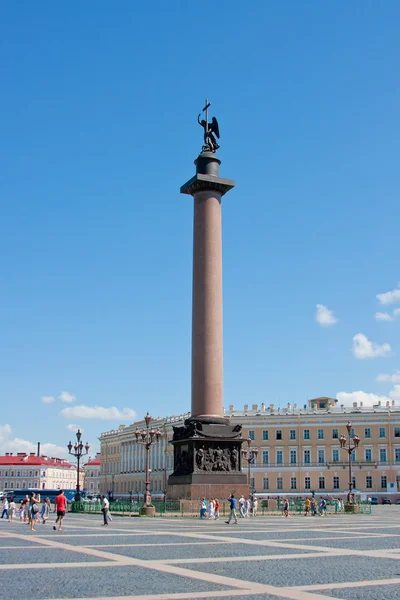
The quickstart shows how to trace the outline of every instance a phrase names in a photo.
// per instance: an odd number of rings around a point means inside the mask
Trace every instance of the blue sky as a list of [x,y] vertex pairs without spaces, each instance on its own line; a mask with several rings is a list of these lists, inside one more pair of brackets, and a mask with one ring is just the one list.
[[[48,452],[59,453],[73,434],[65,427],[79,425],[94,448],[98,434],[149,412],[155,416],[186,412],[190,407],[192,200],[179,194],[179,186],[194,174],[193,162],[201,147],[201,131],[195,120],[208,96],[221,129],[221,175],[236,180],[236,188],[223,200],[225,406],[256,403],[301,404],[318,395],[339,396],[342,402],[377,400],[354,391],[400,400],[399,352],[400,292],[379,300],[376,295],[399,289],[399,104],[399,2],[283,3],[224,1],[212,3],[101,1],[83,3],[25,2],[2,4],[0,21],[1,125],[0,148],[0,395],[2,407],[0,451],[23,449],[40,440]],[[376,319],[376,312],[387,313],[386,320]],[[317,304],[323,325],[316,320]]]

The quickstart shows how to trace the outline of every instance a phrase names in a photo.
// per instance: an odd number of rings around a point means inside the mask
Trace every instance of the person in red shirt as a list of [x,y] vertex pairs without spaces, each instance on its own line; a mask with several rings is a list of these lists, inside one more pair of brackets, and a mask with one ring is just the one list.
[[59,521],[59,531],[63,530],[62,529],[62,522],[65,515],[65,513],[67,509],[67,500],[62,489],[59,493],[55,499],[55,503],[57,514],[57,518],[53,527],[54,530],[56,530],[56,526]]

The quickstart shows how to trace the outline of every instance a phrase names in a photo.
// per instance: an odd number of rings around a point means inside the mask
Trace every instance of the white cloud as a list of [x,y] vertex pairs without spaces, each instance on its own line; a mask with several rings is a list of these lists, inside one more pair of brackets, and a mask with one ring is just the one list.
[[357,333],[353,338],[353,347],[352,351],[354,355],[357,359],[364,359],[380,357],[388,355],[391,351],[391,347],[388,343],[380,344],[370,341],[363,333]]
[[70,424],[66,426],[66,429],[71,432],[76,433],[78,430],[79,429],[82,434],[84,431],[84,429],[74,424]]
[[357,403],[359,407],[361,401],[363,403],[363,407],[372,407],[373,405],[377,405],[380,400],[381,405],[386,405],[387,402],[392,400],[389,397],[382,395],[371,393],[367,393],[363,391],[359,390],[354,392],[341,392],[337,393],[336,397],[339,401],[339,405],[343,405],[347,407],[352,407],[354,402],[358,402]]
[[49,404],[55,402],[55,397],[51,396],[42,396],[41,399],[42,402],[46,404]]
[[[15,453],[20,452],[28,452],[26,453],[37,452],[37,443],[32,442],[16,437],[12,438],[12,430],[9,424],[0,425],[0,454],[4,455],[5,452],[11,452]],[[50,443],[41,443],[41,448],[40,450],[41,454],[54,457],[66,457],[68,454],[67,448]]]
[[76,399],[76,397],[68,392],[63,392],[59,395],[58,399],[64,402],[65,403],[73,403]]
[[379,294],[376,296],[380,303],[383,304],[389,304],[398,303],[400,302],[400,284],[398,284],[399,286],[393,290],[383,293]]
[[332,325],[338,322],[338,321],[334,315],[334,311],[330,310],[325,306],[321,304],[317,304],[316,307],[317,308],[315,318],[318,323],[323,326],[327,326]]
[[376,312],[375,314],[375,318],[376,320],[385,321],[393,321],[393,317],[388,313],[386,312]]
[[136,417],[136,413],[131,409],[125,407],[122,411],[115,407],[109,407],[78,405],[80,406],[66,407],[60,411],[60,415],[69,419],[82,419],[105,420],[103,421],[114,420],[121,421],[134,419]]
[[380,374],[376,377],[376,381],[381,382],[388,382],[396,384],[396,383],[400,383],[400,370],[398,370],[393,374]]
[[393,390],[389,393],[390,398],[396,402],[400,402],[400,385],[395,385]]
[[398,308],[394,310],[393,313],[394,317],[396,317],[400,316],[400,308]]

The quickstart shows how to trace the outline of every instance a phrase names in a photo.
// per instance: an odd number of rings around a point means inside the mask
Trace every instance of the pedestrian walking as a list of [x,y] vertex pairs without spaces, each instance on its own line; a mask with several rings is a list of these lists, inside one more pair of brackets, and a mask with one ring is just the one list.
[[214,500],[215,499],[211,498],[208,505],[208,518],[211,519],[215,519],[215,507]]
[[43,502],[41,512],[42,525],[43,523],[44,525],[47,521],[49,517],[50,509],[50,500],[48,497],[43,500]]
[[205,498],[203,498],[200,507],[200,519],[208,518],[207,517],[207,502]]
[[25,507],[23,499],[20,504],[19,511],[19,518],[21,522],[25,519],[24,518]]
[[287,498],[284,499],[283,508],[283,516],[285,517],[289,517],[289,503]]
[[1,518],[3,519],[5,516],[8,520],[9,514],[9,503],[7,498],[6,496],[3,500],[3,504],[2,509],[3,507]]
[[231,520],[234,519],[234,523],[236,524],[238,523],[237,518],[236,512],[237,502],[235,497],[233,493],[232,493],[230,497],[229,496],[228,501],[230,505],[230,513],[228,521],[226,521],[226,524],[230,525]]
[[327,504],[325,499],[323,498],[321,498],[320,505],[320,516],[326,516],[326,510]]
[[316,516],[317,514],[316,504],[315,499],[316,498],[312,497],[310,503],[311,501],[311,512],[312,516]]
[[63,520],[67,511],[67,500],[62,489],[59,493],[55,499],[55,504],[57,516],[55,523],[53,527],[53,531],[57,529],[57,523],[59,523],[58,531],[62,531],[62,526]]

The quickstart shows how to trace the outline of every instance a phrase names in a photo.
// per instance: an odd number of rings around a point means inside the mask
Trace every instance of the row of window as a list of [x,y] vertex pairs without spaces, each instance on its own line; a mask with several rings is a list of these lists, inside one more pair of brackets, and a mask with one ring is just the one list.
[[[284,450],[275,450],[275,461],[277,465],[284,465]],[[295,449],[290,449],[289,454],[289,464],[298,464],[298,451]],[[324,449],[317,449],[317,464],[325,464],[326,460],[326,454]],[[270,450],[263,450],[261,454],[261,462],[264,466],[270,464]],[[311,450],[306,448],[303,452],[303,464],[312,464],[311,457]],[[364,460],[367,462],[373,462],[373,452],[371,448],[364,448]],[[379,462],[383,463],[387,462],[387,448],[379,448]],[[332,449],[332,462],[339,462],[341,461],[339,448],[335,449]],[[394,459],[396,463],[400,463],[400,448],[394,448]],[[355,450],[352,455],[353,460],[357,461],[357,453]],[[256,458],[254,462],[256,463]]]
[[[3,471],[0,470],[0,477],[4,476],[5,477],[15,477],[13,476],[20,477],[34,477],[32,476],[38,477],[39,475],[39,471],[23,471],[5,470],[3,475]],[[45,476],[45,470],[42,475]]]
[[[289,429],[289,440],[297,440],[297,429]],[[325,439],[325,431],[322,427],[317,430],[317,439],[321,440]],[[275,440],[283,440],[283,430],[279,429],[275,429]],[[310,429],[303,429],[303,440],[311,440],[311,433]],[[386,427],[379,427],[379,439],[386,439]],[[372,439],[371,428],[367,427],[364,430],[364,438],[368,439]],[[339,439],[339,428],[332,428],[332,439]],[[262,441],[269,441],[269,430],[262,430]],[[394,438],[400,438],[400,427],[394,427]],[[249,430],[248,434],[250,439],[254,441],[255,439],[255,430]],[[349,436],[353,438],[355,433],[353,428]]]
[[[3,489],[17,489],[34,488],[38,489],[39,487],[39,481],[37,480],[25,482],[26,481],[19,482],[9,481],[5,480],[4,482],[0,481],[0,488]],[[44,485],[43,483],[43,489],[44,487],[45,483]],[[26,483],[28,483],[27,487]]]
[[[318,478],[318,490],[326,490],[326,482],[325,477],[322,476]],[[333,476],[333,490],[340,490],[340,478],[337,476]],[[297,484],[297,477],[290,477],[290,488],[292,491],[298,489]],[[263,480],[263,491],[270,491],[270,479],[266,476]],[[365,489],[372,489],[372,476],[365,476]],[[276,477],[276,490],[283,490],[283,477]],[[309,490],[311,489],[311,478],[307,476],[304,479],[304,489]],[[381,476],[381,489],[387,489],[387,476]],[[356,477],[353,477],[353,488],[357,490]],[[348,487],[347,479],[344,486]],[[252,483],[254,487],[254,478]]]

